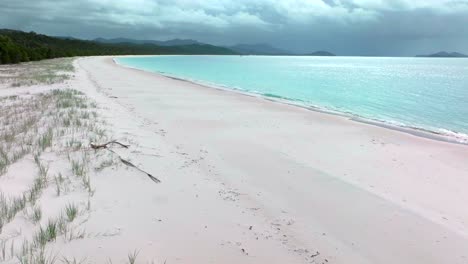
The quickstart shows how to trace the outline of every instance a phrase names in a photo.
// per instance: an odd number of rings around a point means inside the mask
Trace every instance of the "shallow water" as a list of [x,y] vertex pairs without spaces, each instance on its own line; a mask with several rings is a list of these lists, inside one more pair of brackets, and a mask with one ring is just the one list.
[[123,65],[199,82],[290,101],[299,104],[347,114],[400,126],[427,130],[437,133],[448,135],[460,142],[468,142],[468,59],[420,58],[337,57],[248,56],[152,56],[148,57],[124,57],[116,60]]

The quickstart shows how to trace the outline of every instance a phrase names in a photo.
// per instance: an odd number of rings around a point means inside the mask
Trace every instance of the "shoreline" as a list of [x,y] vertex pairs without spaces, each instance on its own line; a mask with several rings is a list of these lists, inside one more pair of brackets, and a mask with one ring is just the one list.
[[[94,258],[100,260],[121,250],[128,250],[128,241],[135,241],[143,259],[149,259],[154,252],[171,263],[345,263],[349,264],[380,263],[466,263],[468,240],[468,196],[462,187],[468,184],[466,175],[468,150],[465,146],[432,140],[350,120],[342,116],[332,115],[219,89],[214,89],[152,73],[116,65],[110,57],[89,57],[76,60],[77,76],[74,86],[96,99],[113,126],[112,132],[122,136],[117,138],[134,146],[131,150],[115,149],[161,180],[161,185],[151,186],[143,175],[129,177],[128,172],[108,170],[108,177],[95,176],[98,188],[96,192],[98,219],[91,218],[93,232],[102,232],[103,223],[113,222],[115,227],[124,231],[102,243],[81,243],[87,253],[94,257],[96,245],[103,245],[107,253]],[[67,252],[77,248],[70,244]],[[100,210],[111,205],[110,211]]]
[[[420,127],[416,127],[394,124],[383,120],[368,118],[352,113],[342,112],[317,106],[294,103],[298,100],[284,98],[274,95],[270,96],[259,93],[244,91],[243,90],[196,80],[175,76],[158,71],[152,71],[126,65],[118,62],[115,58],[124,57],[154,57],[156,56],[138,55],[130,55],[126,56],[112,56],[113,63],[118,66],[151,74],[156,74],[168,78],[201,86],[206,88],[229,92],[273,102],[296,107],[319,113],[347,118],[347,120],[364,124],[377,126],[378,127],[400,132],[427,139],[448,143],[468,146],[468,135],[463,133],[449,130],[446,131],[455,135],[460,134],[463,136],[459,137]],[[181,56],[179,55],[162,55],[165,56]]]

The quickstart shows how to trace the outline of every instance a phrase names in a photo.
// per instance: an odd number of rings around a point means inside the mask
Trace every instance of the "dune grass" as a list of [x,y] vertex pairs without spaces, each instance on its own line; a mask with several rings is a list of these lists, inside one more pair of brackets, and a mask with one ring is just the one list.
[[[54,90],[50,92],[33,96],[1,98],[0,111],[0,177],[6,173],[11,165],[30,154],[34,156],[34,161],[38,169],[38,174],[29,190],[19,197],[6,197],[0,190],[0,220],[3,225],[12,220],[16,214],[24,209],[29,202],[33,206],[44,188],[48,187],[48,179],[49,165],[40,159],[43,152],[64,151],[70,153],[77,152],[90,143],[86,139],[104,136],[101,128],[95,124],[99,124],[98,118],[89,101],[81,92],[74,90]],[[70,160],[73,174],[81,178],[84,189],[91,193],[91,179],[86,174],[88,164],[86,158]],[[59,177],[56,183],[56,191],[60,196],[63,178]],[[68,143],[72,137],[73,144]],[[64,126],[68,121],[70,126]]]
[[58,58],[60,59],[42,60],[44,61],[33,62],[11,65],[0,65],[0,83],[12,87],[28,86],[42,84],[53,84],[62,82],[69,79],[72,75],[74,70],[73,63],[74,58]]
[[46,253],[45,250],[40,250],[37,254],[33,254],[27,255],[23,257],[18,256],[17,258],[20,264],[54,264],[56,263],[58,259],[57,255],[49,254]]
[[134,251],[128,254],[128,263],[131,264],[135,264],[136,262],[137,257],[139,253],[139,251],[134,250]]
[[[33,160],[37,170],[37,174],[31,185],[23,194],[16,197],[9,197],[0,191],[0,238],[4,227],[14,220],[17,214],[24,212],[29,220],[37,227],[31,241],[24,240],[19,249],[15,250],[12,239],[9,243],[0,240],[0,255],[3,259],[0,262],[14,257],[21,263],[54,263],[58,260],[55,256],[46,254],[45,249],[48,243],[53,243],[58,237],[62,237],[66,241],[84,238],[86,234],[84,230],[69,226],[78,218],[80,213],[90,212],[91,202],[89,198],[87,208],[81,209],[74,203],[69,203],[58,218],[50,218],[45,226],[39,225],[44,216],[40,205],[36,204],[46,188],[53,184],[58,197],[70,190],[76,191],[76,183],[81,184],[82,190],[87,192],[91,198],[95,191],[91,185],[91,176],[88,172],[90,167],[90,157],[86,150],[91,140],[107,140],[106,131],[101,124],[103,124],[96,111],[96,105],[82,93],[76,90],[64,89],[40,94],[9,97],[0,97],[0,177],[8,173],[12,165],[25,158]],[[50,176],[50,166],[54,164],[44,159],[42,155],[51,154],[60,156],[70,163],[70,169],[55,174],[55,176]],[[4,247],[6,255],[2,255]],[[73,183],[73,187],[68,186]]]
[[[68,259],[51,253],[48,244],[59,240],[66,243],[76,239],[82,239],[90,235],[80,226],[86,214],[91,213],[91,201],[95,190],[91,184],[93,173],[115,165],[115,157],[87,151],[90,142],[109,141],[105,127],[106,123],[99,116],[96,103],[79,91],[70,89],[59,89],[37,94],[29,94],[0,97],[0,177],[15,175],[11,166],[21,161],[34,162],[37,169],[28,189],[17,196],[5,195],[0,185],[0,262],[32,264],[85,263],[85,260]],[[0,87],[15,87],[59,83],[69,78],[73,73],[73,59],[66,58],[14,65],[0,66]],[[55,188],[56,196],[64,196],[71,192],[88,192],[88,204],[70,202],[62,206],[58,217],[50,217],[48,211],[42,202],[47,188]],[[32,233],[25,237],[21,233],[21,229],[15,238],[3,231],[19,219],[26,219],[33,228]],[[69,167],[61,167],[59,171],[53,169],[57,158],[69,163]],[[127,255],[128,263],[135,263],[139,252],[135,251]]]
[[71,222],[75,219],[78,213],[78,209],[76,205],[72,204],[68,204],[65,209],[66,214],[67,218],[68,221]]
[[40,227],[38,232],[35,234],[33,242],[35,247],[39,248],[43,248],[48,242],[55,241],[57,237],[57,222],[58,221],[49,219],[49,220],[45,228],[41,227]]
[[61,260],[61,263],[66,264],[84,264],[86,263],[86,259],[77,260],[76,258],[71,258],[69,259],[65,257],[64,256]]
[[38,223],[41,220],[42,216],[42,211],[40,207],[35,207],[33,208],[32,219],[34,223]]

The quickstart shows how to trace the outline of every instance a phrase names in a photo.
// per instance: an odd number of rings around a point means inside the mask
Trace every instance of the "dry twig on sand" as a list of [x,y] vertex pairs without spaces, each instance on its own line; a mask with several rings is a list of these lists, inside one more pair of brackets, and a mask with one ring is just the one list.
[[126,145],[114,140],[115,141],[111,141],[104,144],[101,144],[97,145],[99,144],[90,143],[91,148],[94,149],[107,149],[108,145],[112,144],[116,144],[121,146],[125,148],[128,148],[129,146],[130,145]]
[[149,173],[141,169],[129,161],[122,158],[119,154],[112,150],[108,148],[109,145],[114,144],[120,145],[120,146],[124,148],[128,148],[130,146],[121,143],[117,141],[113,140],[104,144],[100,144],[90,143],[91,148],[96,150],[101,149],[105,149],[117,155],[119,158],[121,162],[130,167],[132,167],[147,175],[150,179],[156,183],[160,183],[161,181]]

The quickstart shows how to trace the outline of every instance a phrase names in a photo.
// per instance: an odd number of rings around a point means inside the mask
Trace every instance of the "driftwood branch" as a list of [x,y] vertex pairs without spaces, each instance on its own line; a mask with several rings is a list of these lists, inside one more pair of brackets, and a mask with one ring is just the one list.
[[130,167],[132,167],[145,174],[154,182],[156,183],[160,183],[161,181],[149,173],[141,169],[129,161],[124,159],[118,154],[112,150],[108,148],[109,145],[114,144],[119,145],[124,148],[128,148],[129,146],[130,145],[126,145],[114,140],[115,141],[111,141],[104,144],[100,144],[90,143],[91,148],[96,150],[101,149],[105,149],[117,155],[122,163]]
[[130,167],[132,167],[147,175],[150,179],[156,183],[160,183],[160,180],[150,174],[145,171],[144,171],[130,162],[124,159],[119,156],[121,162]]
[[115,141],[111,141],[104,144],[98,144],[90,143],[91,148],[94,149],[107,149],[108,146],[112,144],[115,144],[119,145],[124,148],[128,148],[129,146],[130,145],[126,145],[114,140]]

